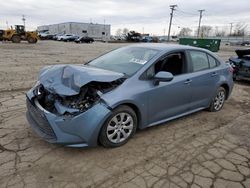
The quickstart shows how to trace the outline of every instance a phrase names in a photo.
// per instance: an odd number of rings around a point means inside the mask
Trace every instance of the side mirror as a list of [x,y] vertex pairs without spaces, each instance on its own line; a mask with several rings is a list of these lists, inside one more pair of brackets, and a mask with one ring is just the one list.
[[157,73],[154,77],[154,85],[159,85],[159,82],[168,82],[172,80],[173,80],[174,77],[172,73],[163,71],[161,71]]

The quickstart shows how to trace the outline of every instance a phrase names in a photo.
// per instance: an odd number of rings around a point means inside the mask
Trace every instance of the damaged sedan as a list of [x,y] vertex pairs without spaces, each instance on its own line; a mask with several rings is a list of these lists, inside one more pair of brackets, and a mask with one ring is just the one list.
[[32,89],[27,92],[27,120],[35,132],[48,142],[61,144],[73,147],[95,146],[100,144],[106,147],[115,147],[123,145],[133,136],[137,129],[141,129],[159,124],[204,109],[215,112],[220,110],[232,91],[233,86],[231,66],[223,62],[214,54],[206,50],[188,46],[159,44],[138,44],[117,49],[99,57],[83,65],[58,65],[46,67],[41,70],[38,81]]
[[234,66],[234,70],[233,79],[236,80],[245,80],[250,81],[250,49],[242,49],[238,50],[235,50],[237,57],[230,57],[229,61],[232,66],[233,68]]

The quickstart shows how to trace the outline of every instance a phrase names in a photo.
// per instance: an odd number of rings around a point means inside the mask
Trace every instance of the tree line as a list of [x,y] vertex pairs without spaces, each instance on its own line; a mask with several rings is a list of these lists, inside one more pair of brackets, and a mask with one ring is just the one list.
[[[217,26],[213,27],[208,25],[204,25],[200,27],[200,37],[206,37],[211,36],[211,35],[224,37],[225,36],[244,36],[248,35],[247,30],[248,25],[247,25],[243,23],[237,23],[237,24],[233,26],[230,30],[225,28],[219,29],[219,27]],[[191,28],[187,27],[182,27],[184,28],[181,28],[177,35],[181,37],[186,36],[192,36],[193,32],[193,31]],[[116,32],[116,36],[127,36],[130,32],[128,28],[124,28],[122,29],[118,28]],[[198,30],[197,28],[196,30],[194,30],[194,35],[197,36]]]

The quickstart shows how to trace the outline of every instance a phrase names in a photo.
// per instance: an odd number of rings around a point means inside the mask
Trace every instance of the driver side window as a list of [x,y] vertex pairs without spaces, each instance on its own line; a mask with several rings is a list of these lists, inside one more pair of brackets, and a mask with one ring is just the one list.
[[157,62],[146,71],[146,75],[147,79],[150,79],[154,77],[154,75],[161,71],[169,72],[173,74],[174,76],[186,73],[186,69],[185,56],[184,52],[176,52],[168,55],[164,58],[160,60]]

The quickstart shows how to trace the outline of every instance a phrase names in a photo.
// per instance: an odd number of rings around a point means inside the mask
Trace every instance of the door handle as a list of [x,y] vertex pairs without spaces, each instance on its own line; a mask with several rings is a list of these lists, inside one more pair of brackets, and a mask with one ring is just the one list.
[[191,79],[187,79],[184,83],[184,84],[188,84],[192,82],[192,80]]
[[214,72],[210,75],[213,77],[218,75],[218,73]]

